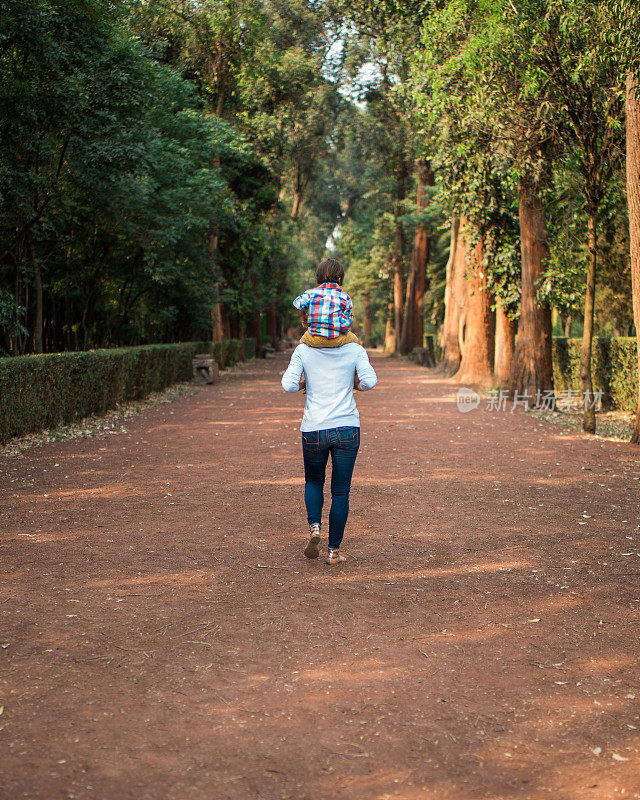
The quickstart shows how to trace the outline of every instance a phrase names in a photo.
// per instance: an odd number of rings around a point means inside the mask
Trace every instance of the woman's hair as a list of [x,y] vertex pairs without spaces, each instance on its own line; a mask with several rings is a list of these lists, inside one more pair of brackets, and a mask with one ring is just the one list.
[[344,269],[341,263],[335,259],[330,258],[321,262],[317,268],[316,273],[316,278],[318,285],[325,283],[335,283],[342,285],[344,278]]

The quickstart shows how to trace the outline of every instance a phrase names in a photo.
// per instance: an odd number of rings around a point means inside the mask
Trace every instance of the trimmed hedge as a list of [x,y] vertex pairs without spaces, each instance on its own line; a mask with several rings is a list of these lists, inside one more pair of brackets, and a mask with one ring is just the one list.
[[256,354],[257,342],[256,338],[248,337],[243,339],[243,355],[245,360],[249,360],[255,358]]
[[[592,377],[595,391],[602,389],[602,401],[604,406],[627,411],[635,411],[638,403],[638,364],[635,338],[627,337],[614,338],[594,337],[592,356]],[[565,391],[569,389],[581,393],[580,367],[581,339],[558,337],[553,339],[553,356],[554,382],[556,391]]]
[[[192,377],[192,358],[197,354],[212,351],[212,342],[189,342],[87,351],[0,358],[0,444],[17,436],[81,419],[92,414],[101,414],[119,403],[143,398],[172,384]],[[255,339],[225,341],[214,345],[213,351],[221,367],[237,363],[243,355],[255,353]]]

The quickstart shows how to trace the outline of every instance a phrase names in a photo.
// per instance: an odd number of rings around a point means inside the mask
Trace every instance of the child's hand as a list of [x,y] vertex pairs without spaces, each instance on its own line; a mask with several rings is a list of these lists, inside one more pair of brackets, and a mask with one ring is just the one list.
[[302,310],[298,310],[299,316],[302,324],[304,328],[308,328],[308,316],[306,312]]

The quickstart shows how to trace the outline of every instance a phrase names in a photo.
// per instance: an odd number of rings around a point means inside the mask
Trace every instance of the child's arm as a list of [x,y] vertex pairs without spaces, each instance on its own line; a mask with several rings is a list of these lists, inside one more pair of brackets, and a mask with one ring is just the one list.
[[346,305],[345,306],[344,315],[348,323],[348,327],[351,328],[353,321],[353,304],[351,298],[347,295]]
[[311,298],[308,290],[294,299],[293,304],[298,311],[302,325],[306,328],[308,328],[308,309],[310,304]]

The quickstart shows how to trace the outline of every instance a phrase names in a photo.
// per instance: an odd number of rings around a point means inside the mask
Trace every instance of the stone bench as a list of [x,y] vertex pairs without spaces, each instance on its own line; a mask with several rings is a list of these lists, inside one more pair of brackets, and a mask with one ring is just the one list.
[[199,385],[211,384],[219,381],[219,368],[217,363],[211,354],[200,354],[193,357],[192,361],[194,382]]

